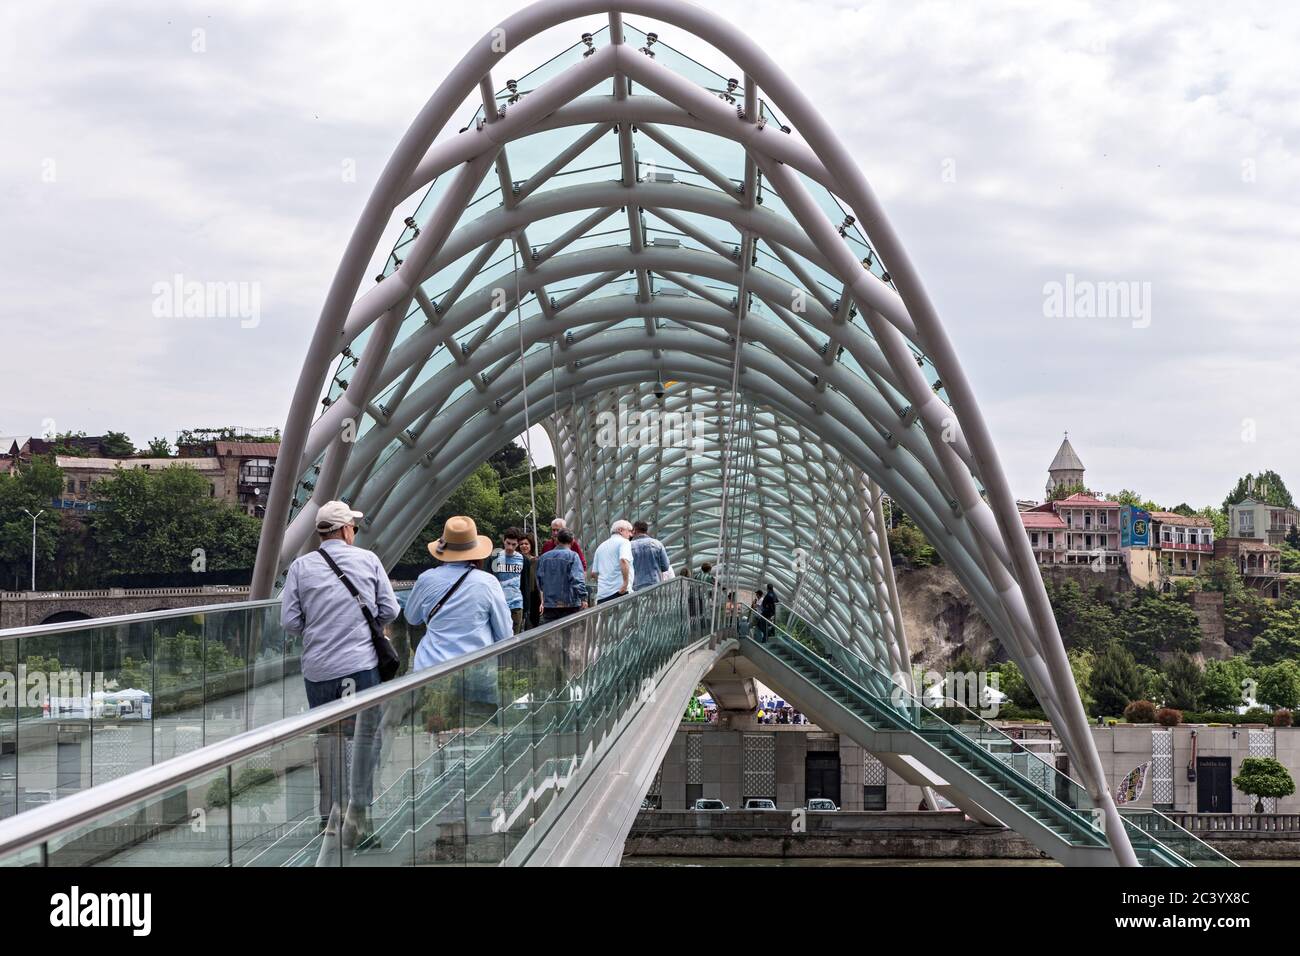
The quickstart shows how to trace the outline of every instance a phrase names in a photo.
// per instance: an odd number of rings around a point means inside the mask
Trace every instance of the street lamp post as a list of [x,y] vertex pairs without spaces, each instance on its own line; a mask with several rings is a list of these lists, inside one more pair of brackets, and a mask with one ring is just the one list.
[[24,509],[25,514],[32,518],[32,523],[33,527],[32,534],[31,582],[31,591],[35,592],[36,588],[36,578],[35,574],[36,556],[36,541],[37,519],[44,513],[44,509],[38,512],[34,515],[26,509]]

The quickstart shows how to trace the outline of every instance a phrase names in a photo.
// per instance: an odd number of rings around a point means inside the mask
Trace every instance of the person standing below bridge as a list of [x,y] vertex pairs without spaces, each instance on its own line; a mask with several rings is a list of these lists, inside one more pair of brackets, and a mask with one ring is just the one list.
[[642,590],[660,582],[671,569],[666,549],[658,539],[649,535],[647,522],[639,520],[633,524],[633,536],[631,540],[631,548],[633,559],[633,590]]
[[525,617],[524,598],[522,585],[527,569],[527,561],[519,550],[519,543],[522,533],[518,528],[510,528],[503,535],[503,548],[495,554],[491,563],[491,571],[501,584],[511,616],[514,634],[520,634],[525,629]]
[[[284,633],[303,636],[301,664],[309,707],[314,708],[380,684],[380,676],[370,623],[360,604],[381,627],[397,619],[400,609],[382,562],[373,552],[354,546],[357,519],[364,516],[341,501],[329,501],[318,509],[315,526],[321,542],[320,550],[298,557],[289,567],[281,597],[281,617]],[[343,843],[354,846],[372,798],[376,731],[379,717],[378,708],[370,708],[344,723],[344,734],[355,737],[346,813],[343,822]],[[338,793],[343,742],[337,734],[321,733],[316,738],[321,783],[320,812],[326,835],[334,835],[344,794]]]
[[630,540],[633,533],[632,523],[620,518],[611,524],[611,536],[599,546],[593,557],[592,570],[597,576],[597,604],[633,593],[633,580],[632,576],[633,558]]
[[572,549],[573,535],[565,529],[560,529],[556,536],[556,546],[542,555],[538,562],[537,581],[543,597],[542,623],[548,623],[574,613],[587,606],[587,588],[582,564],[576,553]]
[[[543,555],[558,545],[557,535],[559,531],[567,528],[567,524],[564,518],[557,517],[551,521],[551,537],[542,545],[541,552]],[[579,540],[574,534],[571,548],[577,555],[582,565],[584,573],[587,569],[587,563]]]

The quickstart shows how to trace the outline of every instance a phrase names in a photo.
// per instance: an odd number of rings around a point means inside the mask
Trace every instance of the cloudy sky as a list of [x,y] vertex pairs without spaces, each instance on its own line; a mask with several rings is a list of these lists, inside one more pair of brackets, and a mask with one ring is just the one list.
[[[1300,492],[1300,344],[1296,275],[1300,245],[1300,11],[1278,4],[935,3],[714,0],[708,7],[745,25],[837,123],[920,268],[983,404],[1017,495],[1040,497],[1047,465],[1067,428],[1095,489],[1133,488],[1168,505],[1219,503],[1240,473],[1274,467]],[[326,288],[375,177],[403,130],[466,46],[520,4],[510,3],[114,3],[8,4],[0,15],[0,210],[0,318],[4,331],[0,434],[39,433],[46,428],[126,431],[139,443],[195,425],[279,426]],[[255,283],[260,321],[156,316],[157,287],[181,274],[186,280]],[[1052,314],[1045,288],[1128,282],[1138,295],[1124,315]],[[568,27],[516,52],[520,74],[578,38]],[[661,38],[730,74],[717,55],[666,27]]]

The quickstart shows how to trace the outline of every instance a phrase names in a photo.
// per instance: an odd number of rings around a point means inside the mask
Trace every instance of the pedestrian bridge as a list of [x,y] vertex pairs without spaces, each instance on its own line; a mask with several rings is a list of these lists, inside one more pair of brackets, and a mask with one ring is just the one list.
[[[1046,592],[974,389],[912,259],[852,153],[810,97],[736,24],[681,0],[543,0],[491,26],[451,69],[400,139],[357,221],[310,337],[282,436],[248,603],[199,613],[99,622],[49,648],[43,631],[6,642],[14,666],[118,670],[117,697],[88,698],[85,715],[55,720],[30,707],[13,707],[13,807],[71,794],[0,824],[0,851],[9,862],[122,862],[137,858],[231,865],[611,862],[692,689],[708,673],[739,695],[756,674],[830,729],[849,736],[905,777],[982,818],[1000,820],[1064,863],[1221,863],[1157,814],[1121,814],[1109,791]],[[716,587],[691,599],[690,582],[672,582],[310,713],[301,712],[295,648],[279,635],[274,590],[291,560],[315,547],[314,511],[327,500],[344,499],[366,515],[357,539],[392,568],[460,484],[498,449],[537,425],[547,430],[556,454],[559,511],[590,549],[617,518],[646,519],[680,565],[715,564]],[[886,533],[904,511],[964,586],[1051,720],[1079,783],[1018,753],[995,728],[918,701]],[[319,799],[376,756],[372,836],[348,847],[319,833]],[[772,581],[791,614],[762,645],[743,633],[728,599]],[[121,687],[147,692],[151,718],[124,721]],[[865,144],[885,138],[861,103]],[[680,51],[687,44],[718,64],[716,70]],[[361,747],[378,719],[379,751]]]
[[[299,650],[278,631],[278,601],[110,620],[78,633],[7,632],[4,647],[81,639],[101,662],[116,663],[101,679],[120,693],[125,682],[153,687],[149,709],[96,709],[92,692],[84,713],[20,718],[4,732],[13,797],[52,771],[69,792],[0,822],[0,865],[87,866],[256,866],[613,865],[697,684],[730,681],[758,678],[796,703],[820,725],[857,741],[909,782],[941,794],[977,821],[1010,826],[1054,858],[1071,865],[1114,864],[1103,821],[1086,790],[970,712],[929,706],[821,627],[788,613],[759,641],[744,617],[713,610],[709,588],[680,578],[320,708],[307,711],[296,666]],[[1232,865],[1220,854],[1158,813],[1145,811],[1120,817],[1141,864],[1167,866]],[[89,743],[74,787],[66,778],[64,746],[78,734]],[[349,799],[368,805],[368,824],[352,834],[338,822]],[[147,651],[148,665],[139,670],[131,649]],[[47,725],[64,741],[50,751]]]

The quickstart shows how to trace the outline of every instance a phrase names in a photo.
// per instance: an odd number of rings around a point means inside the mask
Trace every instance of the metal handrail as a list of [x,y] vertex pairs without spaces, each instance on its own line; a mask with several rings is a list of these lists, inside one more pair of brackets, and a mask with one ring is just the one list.
[[82,618],[74,620],[0,630],[0,641],[30,637],[42,637],[84,629],[119,626],[140,622],[192,616],[196,614],[271,607],[279,605],[280,598],[201,605],[184,608],[170,609],[97,618]]
[[0,856],[18,853],[113,812],[159,794],[186,781],[224,768],[242,759],[421,688],[458,671],[465,670],[481,662],[530,645],[550,635],[619,608],[660,588],[681,587],[690,579],[674,578],[641,590],[617,603],[600,604],[427,669],[422,669],[330,703],[184,754],[0,821]]
[[[181,618],[203,613],[222,612],[273,607],[280,604],[281,598],[271,598],[201,605],[95,618],[80,618],[75,620],[35,625],[26,625],[16,628],[0,629],[0,641],[28,637],[42,637],[83,629],[106,627],[172,618]],[[404,580],[391,583],[396,584],[395,591],[408,590],[413,582]]]

